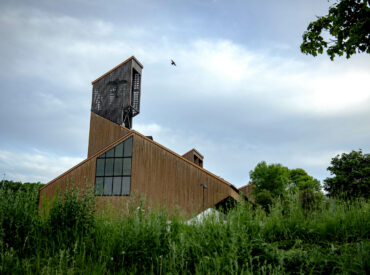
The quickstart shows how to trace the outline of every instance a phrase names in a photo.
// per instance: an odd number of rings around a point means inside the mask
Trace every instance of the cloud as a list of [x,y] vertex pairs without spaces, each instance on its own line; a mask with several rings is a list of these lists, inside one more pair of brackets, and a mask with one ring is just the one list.
[[0,150],[0,166],[3,173],[5,173],[7,179],[25,182],[25,181],[46,183],[74,166],[83,160],[82,158],[74,158],[66,156],[58,156],[37,150],[33,150],[29,153],[16,152],[12,151]]

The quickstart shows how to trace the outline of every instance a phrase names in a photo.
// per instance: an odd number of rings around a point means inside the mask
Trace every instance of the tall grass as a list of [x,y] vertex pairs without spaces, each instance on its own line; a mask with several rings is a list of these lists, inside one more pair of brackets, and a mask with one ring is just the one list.
[[279,201],[272,205],[268,214],[261,208],[252,209],[247,202],[242,202],[225,214],[217,216],[210,215],[201,222],[189,223],[177,215],[168,215],[165,210],[150,210],[139,203],[131,206],[130,211],[121,213],[120,218],[94,214],[93,195],[83,195],[71,192],[56,202],[46,217],[40,217],[37,207],[37,189],[29,192],[15,193],[0,191],[0,274],[11,274],[17,273],[28,274],[41,273],[46,274],[127,273],[184,274],[219,274],[223,273],[242,274],[321,273],[369,274],[370,270],[370,203],[366,201],[343,202],[329,199],[310,211],[302,210],[297,195],[292,195],[283,201]]

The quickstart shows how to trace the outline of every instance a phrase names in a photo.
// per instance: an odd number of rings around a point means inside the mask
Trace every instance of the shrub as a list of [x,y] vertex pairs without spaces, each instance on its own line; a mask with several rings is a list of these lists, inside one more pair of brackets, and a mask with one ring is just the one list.
[[260,205],[267,211],[268,211],[270,205],[271,206],[273,202],[272,194],[271,196],[271,192],[265,189],[263,190],[262,190],[256,194],[255,195],[255,202]]
[[53,238],[57,237],[57,243],[60,245],[66,245],[68,246],[74,243],[77,238],[92,232],[94,227],[94,222],[95,200],[91,190],[81,192],[77,189],[68,188],[63,195],[63,197],[57,196],[49,213],[49,217],[47,221],[47,229]]
[[38,213],[38,201],[39,187],[36,185],[27,189],[20,189],[15,191],[11,189],[0,189],[0,237],[1,239],[0,246],[12,248],[16,251],[23,250],[23,254],[30,249],[32,249],[32,243],[37,237],[39,230],[40,221]]
[[323,194],[320,192],[315,192],[314,190],[310,189],[306,189],[299,192],[299,200],[300,204],[303,209],[303,210],[307,211],[315,209],[319,209],[324,198]]

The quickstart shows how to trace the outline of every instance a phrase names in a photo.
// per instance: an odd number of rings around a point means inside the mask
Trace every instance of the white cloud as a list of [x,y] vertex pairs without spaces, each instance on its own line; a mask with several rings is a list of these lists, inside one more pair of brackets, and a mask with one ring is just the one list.
[[[236,96],[249,100],[255,98],[262,98],[267,106],[273,106],[279,109],[318,114],[322,115],[351,110],[364,104],[368,106],[370,99],[370,87],[367,83],[369,67],[358,68],[354,63],[334,65],[327,59],[309,64],[292,58],[276,56],[268,51],[252,49],[225,39],[215,40],[199,39],[187,44],[179,43],[168,38],[149,40],[154,34],[139,27],[117,25],[98,19],[80,18],[63,15],[45,13],[38,10],[9,9],[6,13],[0,13],[1,31],[7,40],[22,48],[26,55],[15,53],[11,62],[2,64],[8,68],[0,70],[7,75],[11,69],[17,74],[37,77],[59,85],[64,85],[82,90],[97,76],[97,72],[102,73],[129,56],[135,53],[150,64],[157,67],[159,73],[169,76],[165,81],[158,77],[167,87],[179,90],[186,90],[188,96],[200,95],[225,97]],[[177,74],[169,73],[172,68],[167,63],[172,56],[178,63]]]
[[38,150],[34,150],[30,153],[26,153],[3,150],[0,150],[0,165],[2,174],[5,173],[7,179],[18,181],[30,181],[35,182],[39,181],[43,183],[46,183],[74,166],[83,160],[82,158],[76,158],[64,156],[57,156],[44,152]]
[[133,129],[145,135],[157,135],[161,134],[162,131],[163,133],[163,128],[159,125],[155,123],[147,124],[146,124],[139,123],[134,125]]

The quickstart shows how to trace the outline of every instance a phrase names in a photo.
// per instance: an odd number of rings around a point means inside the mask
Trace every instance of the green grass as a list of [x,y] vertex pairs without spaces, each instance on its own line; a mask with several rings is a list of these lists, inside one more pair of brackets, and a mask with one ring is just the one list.
[[370,203],[366,201],[343,202],[334,200],[326,200],[316,209],[309,211],[301,210],[297,195],[292,195],[283,201],[279,201],[272,206],[268,214],[261,208],[254,209],[247,203],[242,203],[227,213],[219,217],[211,216],[200,222],[190,224],[180,217],[175,215],[170,216],[163,210],[153,210],[144,208],[140,201],[132,205],[129,211],[115,217],[93,215],[94,203],[92,194],[86,194],[79,198],[76,192],[69,192],[64,199],[57,200],[48,214],[40,215],[38,211],[38,189],[28,189],[15,192],[0,190],[0,274],[104,274],[108,273],[203,274],[279,274],[283,273],[298,274],[315,274],[319,273],[336,274],[370,274]]

